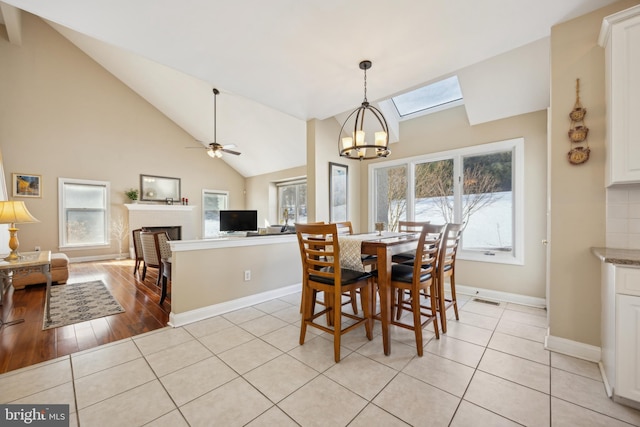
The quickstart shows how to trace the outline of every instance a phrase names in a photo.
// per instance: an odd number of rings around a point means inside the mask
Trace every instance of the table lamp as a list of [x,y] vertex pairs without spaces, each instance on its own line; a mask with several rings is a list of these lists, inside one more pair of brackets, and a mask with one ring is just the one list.
[[21,223],[27,223],[40,222],[31,215],[22,201],[0,201],[0,224],[9,224],[9,234],[10,232],[9,247],[11,250],[10,254],[3,259],[6,261],[16,261],[20,258],[18,252],[19,242],[17,236],[18,227],[17,229],[14,224]]

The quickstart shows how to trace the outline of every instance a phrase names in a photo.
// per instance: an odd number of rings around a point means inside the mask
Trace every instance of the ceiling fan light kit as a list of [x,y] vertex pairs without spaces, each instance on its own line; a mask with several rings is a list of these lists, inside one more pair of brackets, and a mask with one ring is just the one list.
[[223,152],[234,155],[239,155],[242,153],[229,149],[235,147],[235,144],[222,145],[217,142],[217,101],[216,103],[217,95],[220,93],[218,89],[213,88],[214,100],[214,137],[213,142],[206,147],[208,155],[213,158],[222,158]]
[[[342,126],[339,136],[339,150],[340,156],[352,159],[362,160],[386,157],[391,153],[388,148],[389,140],[389,135],[387,122],[380,110],[370,104],[367,99],[367,90],[366,71],[371,68],[372,62],[368,60],[360,61],[359,68],[364,71],[364,99],[360,107],[354,110],[347,118]],[[365,118],[368,115],[367,123],[370,120],[379,125],[380,130],[373,132],[373,141],[367,137],[371,138],[371,135],[366,135],[364,128]],[[343,136],[345,131],[354,128],[350,136]]]

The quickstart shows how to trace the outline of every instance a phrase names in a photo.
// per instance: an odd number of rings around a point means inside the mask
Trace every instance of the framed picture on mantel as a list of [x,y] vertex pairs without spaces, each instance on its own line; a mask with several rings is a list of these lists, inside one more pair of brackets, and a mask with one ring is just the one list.
[[141,190],[140,199],[142,201],[153,201],[167,203],[170,198],[172,201],[181,199],[181,182],[180,178],[175,178],[140,174],[140,186]]
[[348,221],[348,166],[330,162],[329,167],[329,211],[330,221],[333,222]]

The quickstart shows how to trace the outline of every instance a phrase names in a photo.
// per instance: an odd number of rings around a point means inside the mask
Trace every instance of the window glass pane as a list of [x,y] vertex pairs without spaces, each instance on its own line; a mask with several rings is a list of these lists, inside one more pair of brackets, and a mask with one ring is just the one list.
[[65,206],[67,209],[88,208],[104,208],[104,187],[100,186],[81,184],[67,184],[65,186]]
[[392,100],[400,116],[402,117],[462,99],[462,93],[459,85],[457,76],[453,76],[448,78],[392,98]]
[[295,222],[303,223],[307,223],[307,201],[306,186],[307,185],[303,184],[298,185],[297,204],[297,208],[296,217],[294,221]]
[[105,212],[101,210],[68,210],[66,217],[66,243],[72,245],[103,244],[106,239],[106,231],[104,226],[105,222]]
[[500,153],[463,157],[463,202],[462,219],[467,223],[462,238],[462,249],[513,252],[513,243],[514,213],[512,183],[512,150]]
[[60,241],[62,247],[83,246],[102,246],[111,244],[108,232],[109,183],[100,181],[75,180],[64,178],[59,178],[59,189],[61,193],[60,208]]
[[[288,184],[282,184],[278,186],[278,216],[277,221],[282,224],[284,224],[286,219],[290,226],[297,222],[302,223],[307,223],[307,186],[306,181],[304,182],[297,181],[296,183]],[[286,211],[286,218],[285,217],[285,209]]]
[[406,219],[407,211],[407,165],[396,166],[376,169],[374,178],[375,180],[375,191],[374,222],[381,222],[386,224],[386,230],[397,230],[398,225],[398,221]]
[[217,236],[220,232],[219,211],[227,208],[228,199],[228,195],[225,193],[210,192],[206,191],[203,194],[203,206],[204,238],[212,238]]
[[438,161],[416,164],[414,173],[415,179],[414,187],[415,195],[414,217],[416,221],[429,221],[433,224],[443,224],[454,221],[454,190],[453,159],[447,159]]

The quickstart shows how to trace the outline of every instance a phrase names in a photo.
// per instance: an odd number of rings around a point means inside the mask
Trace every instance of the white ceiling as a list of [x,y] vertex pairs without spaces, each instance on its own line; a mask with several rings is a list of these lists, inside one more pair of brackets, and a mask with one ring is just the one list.
[[526,1],[502,0],[397,0],[240,0],[232,1],[208,0],[94,0],[89,2],[82,0],[5,0],[0,3],[0,24],[4,19],[11,42],[19,44],[20,21],[13,16],[18,8],[46,19],[57,30],[183,128],[197,140],[213,140],[213,87],[219,88],[217,141],[222,144],[235,143],[242,156],[224,156],[224,160],[246,177],[305,164],[306,120],[335,117],[358,106],[363,96],[361,60],[368,59],[374,62],[368,76],[368,100],[379,101],[453,73],[458,73],[471,125],[548,107],[548,40],[551,26],[605,6],[616,0],[548,0]]

